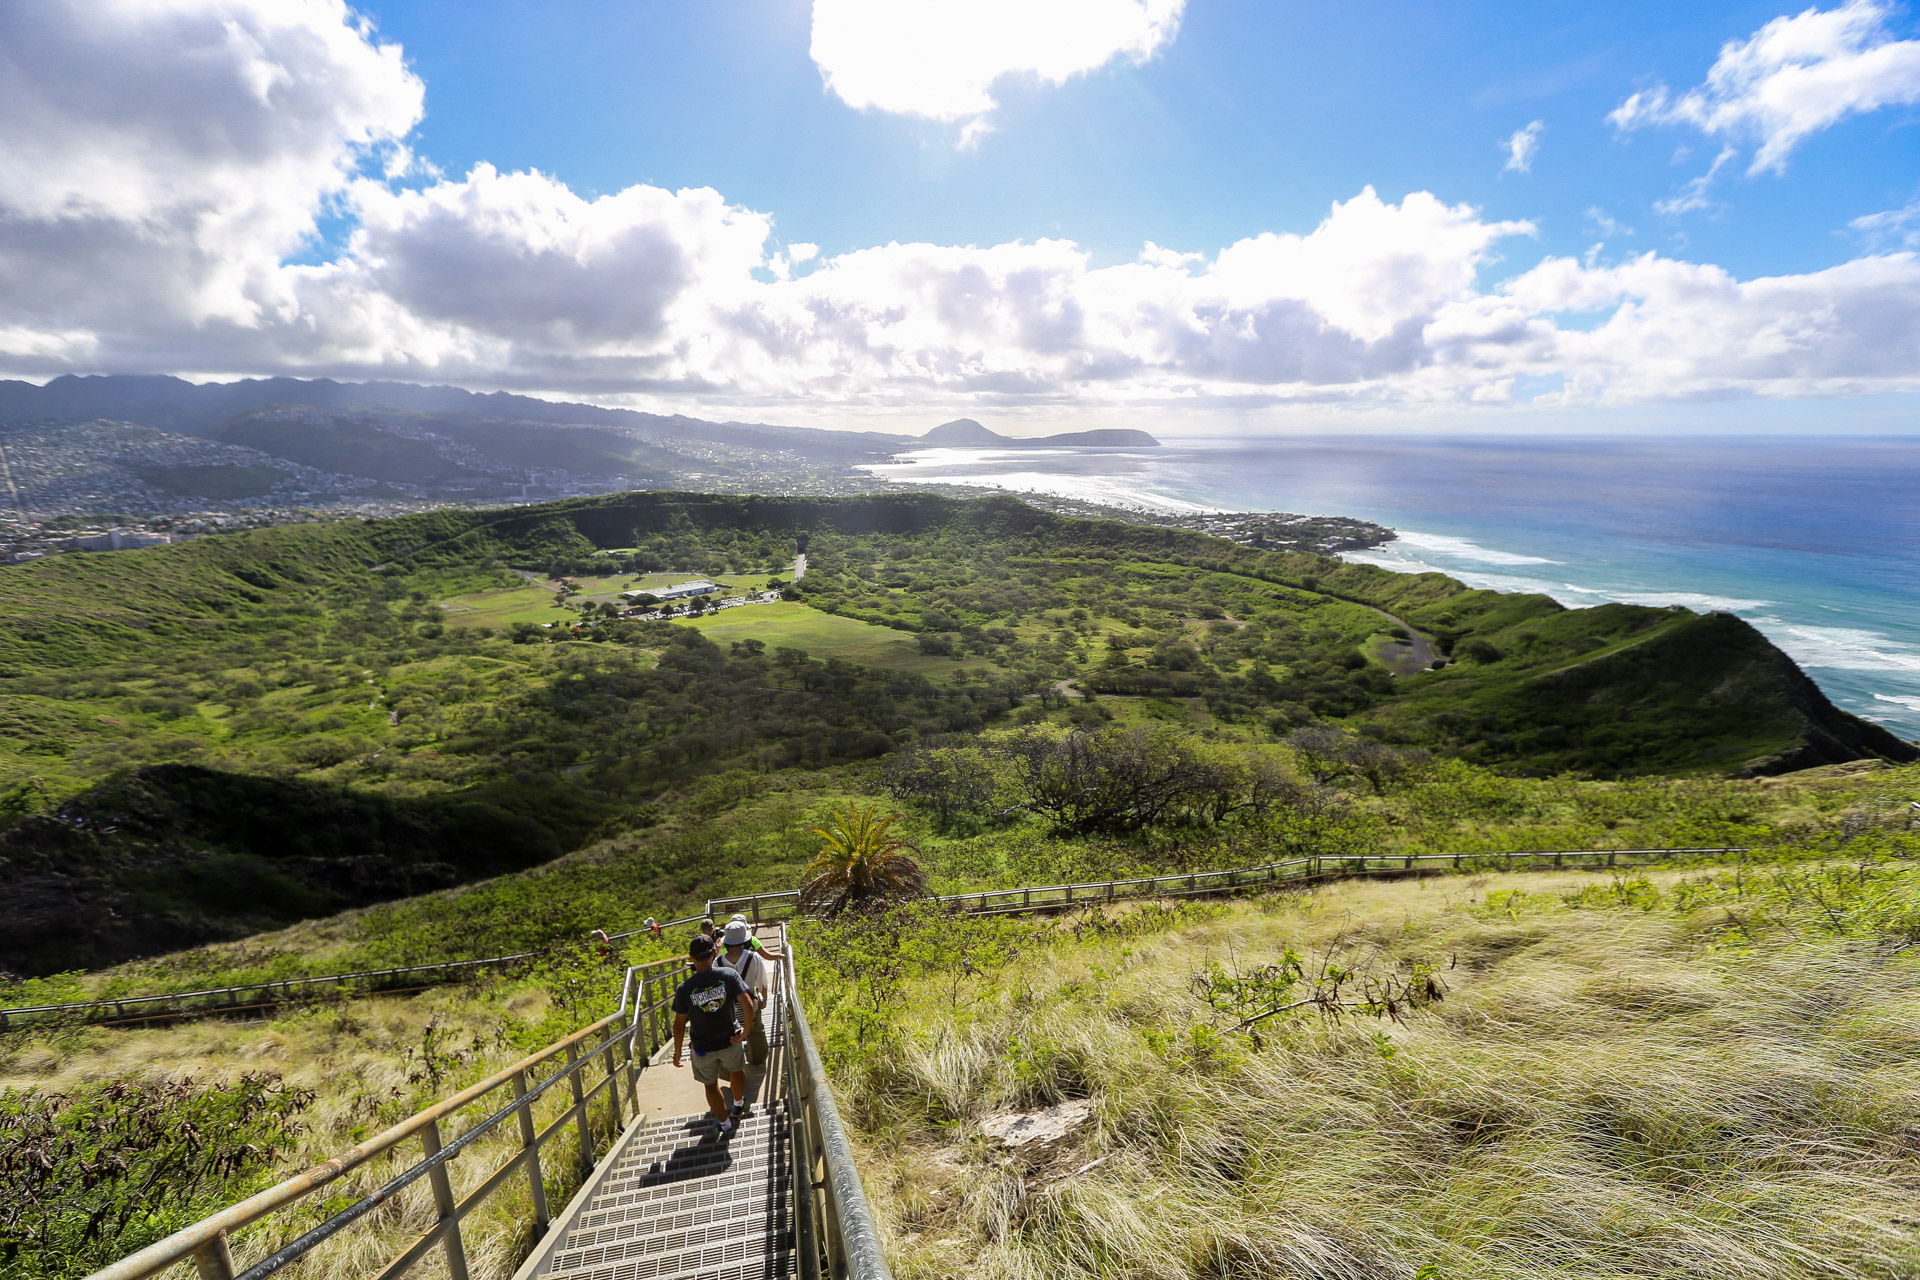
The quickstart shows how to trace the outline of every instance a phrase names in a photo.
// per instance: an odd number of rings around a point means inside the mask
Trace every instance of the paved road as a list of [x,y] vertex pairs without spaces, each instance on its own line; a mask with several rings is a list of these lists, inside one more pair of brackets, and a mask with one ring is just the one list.
[[807,568],[807,558],[805,553],[798,553],[795,559],[792,572],[792,581],[797,582],[803,578]]
[[1369,605],[1363,606],[1402,629],[1411,637],[1411,659],[1421,669],[1430,669],[1437,657],[1430,639],[1397,617],[1379,608]]

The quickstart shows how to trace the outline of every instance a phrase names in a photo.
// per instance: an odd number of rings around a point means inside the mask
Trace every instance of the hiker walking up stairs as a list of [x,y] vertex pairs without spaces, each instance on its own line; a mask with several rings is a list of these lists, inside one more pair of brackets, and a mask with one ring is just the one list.
[[[603,1161],[516,1276],[518,1280],[772,1280],[796,1275],[796,1183],[789,1100],[772,1088],[748,1117],[733,1119],[731,1133],[720,1133],[702,1087],[685,1068],[674,1070],[665,1045],[656,1064],[642,1075],[640,1109],[656,1118],[636,1127]],[[784,994],[776,988],[752,1013],[764,1026],[769,1047],[768,1080],[783,1080],[788,1043]]]

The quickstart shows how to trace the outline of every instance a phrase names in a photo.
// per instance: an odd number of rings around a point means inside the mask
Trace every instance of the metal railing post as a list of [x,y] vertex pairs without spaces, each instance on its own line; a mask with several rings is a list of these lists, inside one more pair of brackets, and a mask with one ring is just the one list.
[[641,1011],[637,1005],[630,1018],[621,1042],[625,1046],[626,1058],[626,1071],[629,1101],[636,1118],[639,1114],[638,1084],[644,1060],[636,1051],[636,1043],[641,1023]]
[[619,1040],[617,1036],[608,1040],[601,1054],[605,1070],[608,1101],[612,1117],[612,1133],[617,1134],[625,1128],[620,1098],[620,1081],[615,1049]]
[[193,1256],[199,1280],[232,1280],[236,1273],[227,1234],[223,1231],[194,1251]]
[[654,1038],[654,1052],[658,1052],[669,1040],[671,1032],[671,1020],[669,995],[674,985],[675,970],[668,969],[655,976],[655,992],[652,1015],[656,1028]]
[[[467,1262],[457,1212],[457,1203],[453,1195],[447,1164],[441,1163],[432,1168],[428,1175],[440,1222],[445,1225],[442,1241],[451,1280],[468,1280]],[[440,1153],[442,1145],[439,1121],[436,1117],[422,1129],[422,1139],[426,1157],[430,1159]]]
[[594,1164],[592,1139],[589,1125],[585,1099],[579,1071],[571,1069],[580,1061],[577,1046],[569,1043],[566,1050],[566,1058],[569,1071],[569,1082],[574,1103],[572,1110],[579,1142],[579,1162],[583,1179],[590,1175]]
[[519,1105],[517,1117],[522,1149],[526,1154],[526,1169],[534,1215],[534,1236],[536,1240],[545,1234],[549,1221],[549,1211],[545,1193],[544,1178],[531,1106],[524,1102],[527,1092],[525,1071],[515,1071],[511,1079],[512,1096]]

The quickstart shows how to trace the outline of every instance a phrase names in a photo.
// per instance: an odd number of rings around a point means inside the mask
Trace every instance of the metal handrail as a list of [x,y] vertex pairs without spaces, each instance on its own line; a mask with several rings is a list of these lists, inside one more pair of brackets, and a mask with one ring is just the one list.
[[793,943],[788,939],[779,969],[787,1018],[784,1060],[790,1109],[789,1121],[792,1140],[796,1241],[801,1280],[892,1280],[879,1232],[857,1168],[853,1148],[799,999]]
[[[1503,860],[1508,866],[1516,859],[1553,859],[1555,866],[1566,865],[1563,860],[1605,858],[1605,866],[1615,866],[1621,858],[1661,858],[1750,852],[1749,847],[1690,847],[1663,849],[1544,850],[1473,853],[1310,855],[1305,857],[1238,868],[1023,887],[926,896],[923,900],[936,905],[954,905],[972,914],[1039,909],[1115,900],[1125,890],[1146,886],[1148,891],[1125,896],[1178,896],[1216,891],[1212,886],[1225,879],[1229,891],[1277,881],[1279,872],[1294,868],[1304,868],[1295,878],[1307,879],[1328,875],[1353,875],[1416,869],[1419,864],[1445,864],[1459,869]],[[730,910],[750,913],[758,921],[764,908],[797,905],[798,889],[708,899],[706,906],[709,918]],[[1020,898],[1019,906],[997,907],[989,904]]]
[[[449,1272],[458,1280],[468,1274],[460,1221],[509,1181],[514,1170],[524,1166],[533,1203],[535,1239],[546,1229],[548,1219],[541,1149],[570,1124],[577,1133],[583,1174],[592,1167],[597,1142],[589,1107],[604,1093],[613,1115],[609,1141],[623,1129],[621,1095],[624,1082],[628,1116],[637,1113],[639,1075],[647,1063],[632,1053],[634,1034],[643,1017],[653,1020],[654,1011],[636,999],[630,1012],[624,998],[621,1009],[460,1091],[330,1159],[95,1272],[88,1280],[141,1280],[191,1256],[203,1280],[262,1280],[348,1227],[422,1177],[430,1179],[439,1216],[436,1224],[393,1260],[381,1273],[383,1279],[403,1275],[437,1244],[443,1247]],[[424,1157],[366,1196],[242,1272],[236,1272],[229,1243],[231,1233],[297,1203],[361,1165],[415,1136],[421,1138]],[[511,1118],[518,1119],[519,1149],[463,1200],[455,1201],[446,1167],[476,1142]],[[450,1142],[442,1142],[441,1121],[500,1088],[511,1088],[512,1100]],[[542,1130],[534,1128],[533,1105],[565,1082],[570,1086],[572,1104]],[[628,970],[624,986],[630,991],[680,962],[667,959]],[[528,1088],[530,1071],[563,1056],[566,1062],[536,1086]],[[597,1060],[604,1066],[603,1078],[589,1088],[582,1085],[585,1068]]]

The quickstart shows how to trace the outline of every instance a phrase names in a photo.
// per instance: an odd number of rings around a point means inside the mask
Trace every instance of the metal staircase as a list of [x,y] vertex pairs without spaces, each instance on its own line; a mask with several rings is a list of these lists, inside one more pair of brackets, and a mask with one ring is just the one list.
[[550,1229],[541,1246],[516,1274],[515,1280],[778,1280],[798,1274],[794,1141],[788,1096],[786,1000],[782,991],[764,1009],[770,1054],[765,1070],[752,1073],[760,1102],[727,1140],[717,1135],[707,1112],[635,1122]]
[[[502,1188],[525,1184],[532,1248],[512,1280],[891,1280],[870,1208],[801,1004],[790,959],[773,965],[775,987],[765,1013],[770,1053],[765,1069],[749,1073],[757,1098],[753,1113],[722,1140],[705,1114],[645,1115],[640,1080],[670,1052],[670,997],[685,961],[662,961],[628,970],[618,1011],[327,1161],[95,1272],[91,1280],[144,1280],[190,1259],[201,1280],[264,1280],[371,1220],[370,1215],[418,1183],[430,1188],[438,1219],[389,1263],[355,1273],[396,1280],[439,1252],[450,1280],[473,1280],[462,1223]],[[417,1138],[423,1158],[347,1203],[304,1234],[275,1223],[277,1215],[314,1206],[320,1192]],[[582,1160],[578,1189],[561,1213],[549,1216],[543,1184],[562,1136],[578,1137],[570,1156]],[[492,1136],[491,1152],[508,1157],[463,1197],[456,1194],[447,1166]],[[244,1231],[267,1243],[243,1249],[250,1262],[237,1262],[230,1237]]]
[[718,1140],[704,1116],[682,1117],[652,1123],[634,1132],[600,1186],[565,1220],[553,1224],[554,1251],[522,1276],[567,1280],[771,1280],[796,1274],[794,1206],[792,1196],[792,1151],[787,1108],[780,1102],[743,1121],[731,1141]]

